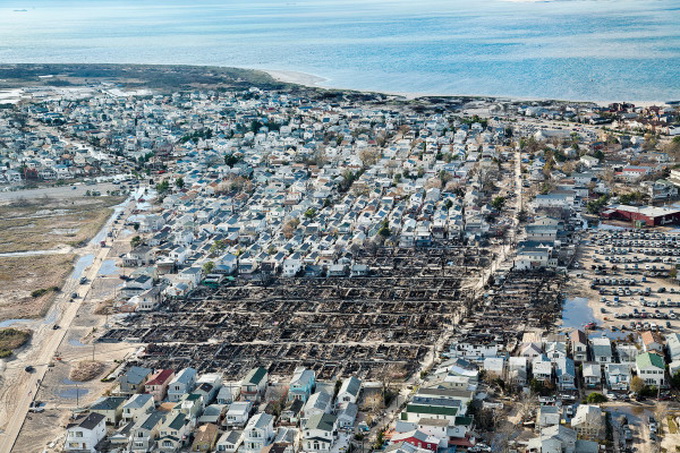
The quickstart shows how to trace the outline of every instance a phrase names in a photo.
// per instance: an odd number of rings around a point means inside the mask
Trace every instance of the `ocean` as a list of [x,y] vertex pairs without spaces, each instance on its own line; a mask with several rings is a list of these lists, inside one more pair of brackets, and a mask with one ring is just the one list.
[[680,0],[570,0],[544,1],[474,0],[221,0],[132,0],[1,0],[0,5],[0,63],[144,63],[215,65],[304,72],[324,78],[323,86],[378,91],[426,94],[474,95],[604,101],[680,101]]

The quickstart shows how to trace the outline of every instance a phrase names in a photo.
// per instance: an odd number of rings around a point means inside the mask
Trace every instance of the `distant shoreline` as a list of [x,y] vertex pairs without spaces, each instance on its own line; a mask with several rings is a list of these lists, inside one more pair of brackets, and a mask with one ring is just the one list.
[[[614,102],[627,102],[643,107],[669,105],[669,101],[638,101],[627,99],[620,99],[604,101],[523,97],[471,94],[446,94],[369,90],[361,90],[352,88],[333,86],[332,80],[322,76],[298,71],[223,66],[156,64],[148,65],[134,64],[88,63],[0,63],[0,94],[26,86],[69,86],[77,86],[98,80],[125,84],[127,88],[186,89],[223,85],[245,88],[248,84],[266,89],[277,89],[297,87],[366,94],[377,94],[401,97],[408,101],[420,98],[470,98],[492,100],[500,102],[547,102],[592,104],[605,107]],[[146,83],[139,83],[140,78]]]
[[558,102],[589,103],[604,107],[617,102],[627,102],[642,107],[669,105],[668,102],[674,101],[648,101],[614,100],[601,101],[524,97],[483,95],[475,94],[437,94],[410,92],[403,92],[363,90],[347,88],[337,87],[330,85],[331,79],[326,78],[318,75],[296,71],[284,70],[252,69],[256,71],[261,71],[266,73],[279,82],[301,85],[313,88],[318,88],[343,91],[344,90],[366,93],[377,93],[404,97],[407,101],[420,98],[435,97],[457,98],[458,97],[491,98],[499,101],[516,102],[545,102],[554,101]]

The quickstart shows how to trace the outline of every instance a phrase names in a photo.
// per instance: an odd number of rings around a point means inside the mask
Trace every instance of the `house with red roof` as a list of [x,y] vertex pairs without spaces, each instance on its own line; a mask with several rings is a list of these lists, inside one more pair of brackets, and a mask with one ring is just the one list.
[[145,391],[153,396],[154,402],[159,402],[165,399],[167,393],[167,389],[169,384],[175,376],[174,370],[168,369],[161,369],[152,374],[149,379],[145,384]]

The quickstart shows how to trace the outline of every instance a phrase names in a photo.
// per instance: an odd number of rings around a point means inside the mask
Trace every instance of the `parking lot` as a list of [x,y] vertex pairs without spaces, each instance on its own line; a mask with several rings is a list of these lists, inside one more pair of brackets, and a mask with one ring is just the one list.
[[572,287],[579,290],[581,296],[588,298],[595,317],[600,320],[599,325],[615,331],[672,331],[680,326],[680,288],[674,276],[674,266],[680,259],[680,233],[673,231],[599,230],[590,234],[583,245],[578,267],[583,270],[574,274]]

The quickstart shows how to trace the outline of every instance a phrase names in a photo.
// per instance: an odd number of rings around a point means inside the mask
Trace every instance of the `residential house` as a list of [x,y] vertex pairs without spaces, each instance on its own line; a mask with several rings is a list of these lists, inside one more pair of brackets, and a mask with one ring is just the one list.
[[196,381],[197,371],[193,368],[189,368],[182,369],[170,382],[167,389],[167,396],[169,401],[174,402],[178,402],[184,394],[190,393],[194,389]]
[[135,423],[146,417],[146,415],[154,409],[154,403],[153,396],[149,394],[136,394],[131,397],[128,400],[123,406],[122,417],[123,421],[127,423],[131,421]]
[[645,352],[637,356],[635,364],[636,374],[648,385],[653,385],[659,387],[663,387],[665,384],[665,363],[664,358],[655,353]]
[[243,432],[243,439],[241,449],[242,453],[258,453],[266,446],[270,445],[275,437],[274,428],[274,416],[264,413],[258,413],[249,420]]
[[343,407],[350,403],[357,403],[362,384],[361,380],[353,376],[350,376],[343,381],[341,386],[338,392],[337,399],[337,403],[338,407]]
[[607,384],[611,390],[620,391],[628,391],[631,379],[631,366],[627,363],[622,363],[618,364],[605,364],[605,377]]
[[680,333],[673,333],[666,336],[666,343],[670,360],[673,361],[680,359]]
[[123,406],[127,398],[122,396],[101,397],[90,406],[90,411],[94,413],[98,413],[104,416],[107,424],[117,425],[121,418],[122,418]]
[[133,366],[123,374],[120,376],[119,380],[120,392],[123,394],[132,394],[142,392],[144,389],[144,385],[153,370],[137,366]]
[[330,451],[336,439],[337,427],[337,418],[333,415],[325,413],[317,413],[309,418],[303,432],[302,450],[306,452],[320,453]]
[[227,427],[241,427],[245,426],[250,416],[250,412],[252,411],[253,403],[249,401],[243,401],[241,402],[235,402],[230,405],[225,417],[225,423]]
[[300,418],[304,404],[301,400],[296,399],[291,402],[281,413],[279,421],[282,425],[297,425],[300,419]]
[[611,340],[606,337],[599,337],[590,339],[593,358],[594,361],[602,365],[613,362],[613,354]]
[[158,436],[158,429],[162,422],[165,413],[154,411],[139,419],[135,424],[130,432],[130,438],[131,440],[129,448],[131,452],[149,452],[154,449],[156,440]]
[[580,439],[593,440],[601,440],[604,436],[604,414],[599,406],[593,405],[582,404],[577,407],[576,412],[571,421],[571,427],[576,430],[577,434]]
[[577,329],[570,333],[570,341],[572,357],[575,362],[583,362],[587,361],[588,357],[588,341],[586,333],[582,331]]
[[601,365],[598,363],[583,363],[582,366],[582,372],[585,386],[589,388],[595,388],[600,387],[602,379],[601,369]]
[[97,451],[95,447],[106,435],[106,419],[104,415],[97,413],[91,413],[80,416],[66,426],[66,437],[64,445],[64,451],[71,452],[87,452],[94,453]]
[[538,410],[536,425],[538,429],[560,424],[561,415],[560,408],[556,406],[542,405]]
[[262,367],[258,367],[252,369],[241,382],[241,394],[242,398],[248,401],[259,401],[264,395],[268,381],[268,373],[266,369]]
[[185,414],[177,411],[171,411],[169,414],[165,415],[158,429],[157,449],[161,452],[166,453],[172,453],[177,452],[182,448],[186,446],[191,432],[191,426]]
[[194,441],[191,447],[191,452],[204,453],[213,451],[215,447],[219,433],[219,430],[217,426],[213,424],[207,424],[199,426],[195,433]]
[[306,422],[312,415],[319,414],[330,413],[332,408],[332,396],[324,391],[320,391],[311,395],[303,407],[302,416],[300,419],[301,424],[304,428]]
[[572,390],[576,388],[576,371],[574,361],[568,357],[554,359],[555,367],[555,372],[558,388],[561,390]]
[[145,391],[153,396],[154,402],[159,402],[165,399],[168,386],[175,375],[174,370],[168,369],[162,369],[164,370],[159,370],[153,374],[145,384]]
[[289,384],[288,401],[299,399],[305,403],[312,393],[316,385],[315,372],[304,367],[297,367]]
[[405,442],[412,445],[420,449],[426,450],[430,452],[436,452],[438,449],[440,441],[437,437],[430,435],[420,430],[414,430],[406,432],[394,434],[390,442],[397,443]]
[[649,352],[655,351],[663,354],[664,348],[664,343],[662,337],[656,332],[648,331],[644,331],[641,335],[642,342],[644,351]]
[[553,365],[551,361],[543,354],[535,358],[532,362],[532,373],[535,380],[542,381],[552,381],[552,375]]
[[527,357],[509,357],[508,364],[508,381],[514,385],[523,386],[528,383],[527,361]]
[[216,452],[235,453],[241,444],[242,434],[240,431],[233,430],[229,430],[224,432],[217,442],[216,447]]
[[337,418],[338,422],[337,425],[339,429],[347,429],[351,430],[353,428],[358,412],[358,406],[354,403],[350,402],[344,404],[341,409],[337,414]]

